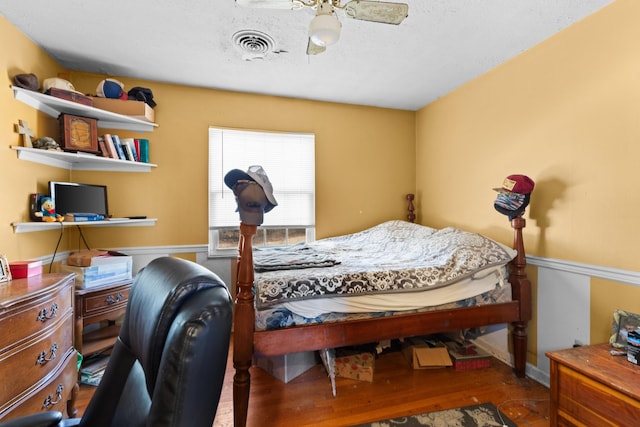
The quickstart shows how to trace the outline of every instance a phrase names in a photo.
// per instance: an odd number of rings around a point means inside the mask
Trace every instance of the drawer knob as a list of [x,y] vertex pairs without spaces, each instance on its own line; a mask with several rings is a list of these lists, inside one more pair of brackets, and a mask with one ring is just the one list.
[[56,396],[55,401],[52,395],[49,395],[46,397],[42,407],[42,409],[47,409],[52,406],[58,403],[62,400],[62,396],[64,388],[63,384],[59,384],[56,390]]
[[53,343],[49,351],[49,356],[47,356],[47,352],[43,351],[39,354],[36,364],[41,365],[49,361],[55,360],[58,347],[57,343]]
[[110,304],[114,304],[120,302],[124,297],[122,293],[118,293],[115,297],[111,295],[108,296],[105,300],[106,303]]
[[49,319],[55,318],[57,314],[57,312],[59,308],[57,304],[58,303],[53,303],[50,309],[50,315],[48,310],[46,308],[39,311],[37,318],[38,321],[44,322]]

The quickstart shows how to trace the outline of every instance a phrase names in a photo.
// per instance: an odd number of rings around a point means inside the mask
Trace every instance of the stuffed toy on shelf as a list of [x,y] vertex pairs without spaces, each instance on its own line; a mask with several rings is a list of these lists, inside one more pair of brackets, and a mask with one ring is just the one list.
[[41,207],[40,211],[35,213],[35,216],[39,217],[45,222],[62,222],[64,219],[63,215],[56,214],[54,200],[50,197],[45,197],[41,199]]

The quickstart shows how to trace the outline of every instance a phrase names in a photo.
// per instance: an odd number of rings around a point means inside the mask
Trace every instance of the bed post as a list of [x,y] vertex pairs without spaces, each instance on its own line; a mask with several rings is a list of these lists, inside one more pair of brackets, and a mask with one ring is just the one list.
[[514,231],[514,243],[513,248],[518,252],[515,258],[511,263],[511,267],[509,281],[512,287],[512,293],[513,299],[519,301],[520,305],[520,309],[519,320],[511,323],[512,328],[511,332],[513,344],[514,358],[514,370],[517,377],[525,377],[527,350],[527,325],[532,316],[531,301],[531,284],[527,277],[525,272],[526,262],[522,230],[526,225],[525,219],[520,216],[512,219],[511,224]]
[[414,207],[413,202],[414,198],[414,194],[410,193],[406,195],[406,198],[408,202],[408,213],[407,217],[409,222],[414,223],[416,218],[416,216],[414,213]]
[[253,337],[255,322],[253,287],[254,279],[252,240],[257,231],[257,225],[248,225],[241,222],[238,251],[237,274],[237,294],[235,303],[234,324],[233,363],[235,370],[233,389],[234,427],[244,427],[247,421],[248,405],[250,389],[250,374],[249,369],[252,363],[253,353]]

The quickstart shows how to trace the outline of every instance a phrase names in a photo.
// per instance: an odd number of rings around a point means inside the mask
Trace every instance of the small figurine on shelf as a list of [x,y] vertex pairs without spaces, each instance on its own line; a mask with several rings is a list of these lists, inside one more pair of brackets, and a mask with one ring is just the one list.
[[56,214],[54,200],[50,197],[45,197],[41,199],[41,208],[40,212],[36,212],[34,216],[41,217],[43,222],[61,222],[65,219],[62,215]]
[[35,140],[32,144],[34,148],[53,151],[63,151],[59,144],[52,138],[44,136],[46,137],[41,137]]

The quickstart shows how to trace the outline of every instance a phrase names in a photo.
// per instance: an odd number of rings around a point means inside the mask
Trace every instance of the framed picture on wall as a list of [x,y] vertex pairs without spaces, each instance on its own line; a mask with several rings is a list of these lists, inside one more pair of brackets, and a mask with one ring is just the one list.
[[6,282],[10,280],[11,280],[11,273],[9,265],[7,258],[3,255],[0,254],[0,282]]
[[627,345],[627,336],[628,332],[633,331],[640,332],[640,315],[617,309],[614,311],[612,329],[612,334],[609,341],[612,346],[617,348],[626,349]]

